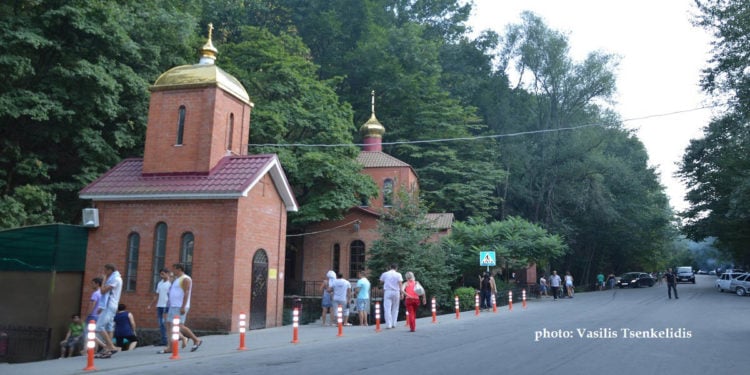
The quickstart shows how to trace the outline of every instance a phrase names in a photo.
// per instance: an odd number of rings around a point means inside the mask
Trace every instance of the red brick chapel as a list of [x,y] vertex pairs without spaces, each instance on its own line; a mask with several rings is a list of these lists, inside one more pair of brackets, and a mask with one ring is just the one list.
[[[408,164],[382,151],[382,136],[385,132],[385,127],[376,119],[375,112],[373,91],[371,117],[359,128],[363,138],[363,149],[356,159],[363,167],[363,173],[371,177],[380,189],[379,196],[349,209],[342,220],[320,222],[306,228],[306,234],[299,239],[290,238],[290,243],[301,248],[295,253],[288,253],[287,260],[293,264],[301,264],[301,267],[290,266],[290,276],[304,286],[304,291],[299,292],[308,295],[316,295],[318,282],[323,281],[328,270],[340,271],[347,279],[356,279],[358,270],[365,270],[365,263],[368,249],[378,239],[377,222],[382,212],[391,206],[394,194],[403,189],[413,194],[418,194],[418,178],[413,168]],[[426,216],[435,230],[435,238],[449,234],[453,223],[453,213],[431,213]]]
[[250,132],[250,117],[253,105],[247,92],[239,81],[215,65],[218,50],[212,45],[210,30],[199,64],[175,67],[162,74],[150,88],[151,94],[144,153],[144,158],[124,160],[79,192],[80,198],[90,200],[93,208],[98,209],[99,227],[90,229],[84,278],[83,307],[90,294],[89,280],[101,274],[105,263],[115,263],[123,278],[123,291],[121,300],[136,317],[139,327],[158,329],[153,309],[145,308],[153,298],[159,270],[178,262],[185,263],[194,283],[187,325],[194,329],[224,332],[238,330],[238,315],[248,313],[250,329],[282,325],[287,212],[297,210],[297,203],[276,154],[248,155],[247,148]]

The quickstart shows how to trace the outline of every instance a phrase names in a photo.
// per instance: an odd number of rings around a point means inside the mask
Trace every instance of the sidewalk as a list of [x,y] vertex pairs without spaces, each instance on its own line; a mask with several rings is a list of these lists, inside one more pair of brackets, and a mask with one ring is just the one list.
[[[149,364],[163,364],[167,366],[172,361],[196,360],[239,353],[240,334],[235,333],[224,335],[201,336],[203,343],[197,351],[190,352],[192,341],[186,349],[182,349],[178,352],[180,359],[170,360],[171,354],[156,354],[163,347],[149,346],[139,347],[132,351],[119,352],[108,359],[94,359],[94,365],[97,371],[86,371],[82,370],[87,366],[87,356],[83,356],[17,364],[0,363],[0,374],[7,375],[49,375],[86,374],[111,370],[119,370]],[[343,327],[344,337],[337,337],[338,327],[322,327],[319,323],[299,326],[299,344],[292,344],[293,330],[292,325],[248,331],[245,338],[245,344],[246,350],[257,350],[261,348],[273,348],[296,345],[312,345],[339,339],[358,337],[375,334],[375,326],[349,326]],[[431,317],[418,319],[419,324],[427,324],[431,321]],[[381,323],[381,328],[385,331],[385,326]]]

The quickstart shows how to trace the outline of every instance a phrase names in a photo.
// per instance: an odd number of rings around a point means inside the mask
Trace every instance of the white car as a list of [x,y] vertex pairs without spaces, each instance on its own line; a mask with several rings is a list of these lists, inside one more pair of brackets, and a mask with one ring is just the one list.
[[741,273],[732,273],[726,272],[717,278],[715,284],[717,288],[720,292],[724,292],[726,290],[730,290],[730,284],[732,280],[743,274]]

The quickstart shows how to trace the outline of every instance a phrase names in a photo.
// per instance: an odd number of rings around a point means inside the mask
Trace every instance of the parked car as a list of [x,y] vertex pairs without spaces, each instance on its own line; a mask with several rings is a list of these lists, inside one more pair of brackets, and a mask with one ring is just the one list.
[[734,291],[737,295],[742,296],[748,295],[750,291],[750,273],[744,273],[731,280],[729,288],[730,291]]
[[725,291],[730,290],[730,284],[732,280],[743,274],[744,273],[737,273],[725,272],[719,276],[716,280],[715,285],[720,292],[724,292]]
[[640,287],[651,287],[655,284],[655,280],[649,273],[641,272],[629,272],[620,276],[617,281],[617,285],[621,288],[629,287],[633,288]]
[[690,282],[694,284],[695,284],[695,275],[694,275],[692,267],[687,266],[677,267],[676,278],[676,282]]

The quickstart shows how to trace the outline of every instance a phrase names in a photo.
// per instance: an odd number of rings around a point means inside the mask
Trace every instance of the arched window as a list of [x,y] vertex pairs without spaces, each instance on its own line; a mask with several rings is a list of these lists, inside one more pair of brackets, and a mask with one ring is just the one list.
[[364,241],[356,240],[351,243],[350,248],[350,258],[349,277],[353,278],[357,277],[357,272],[365,270],[365,246]]
[[166,240],[167,238],[167,226],[165,222],[161,222],[156,225],[154,239],[153,263],[152,270],[152,282],[151,289],[154,290],[160,279],[159,271],[165,267]]
[[340,246],[337,242],[333,247],[333,255],[332,270],[337,273],[339,272],[340,268]]
[[194,249],[194,236],[191,232],[187,232],[182,235],[180,258],[180,262],[184,265],[186,275],[192,276],[193,255]]
[[233,145],[233,133],[234,119],[234,115],[230,113],[228,127],[227,149],[227,150],[231,150]]
[[389,178],[384,181],[383,186],[383,205],[387,207],[388,207],[392,206],[393,202],[393,180]]
[[186,113],[186,107],[183,105],[179,107],[178,113],[178,117],[177,136],[176,145],[182,145],[183,143],[184,129]]
[[125,291],[136,291],[137,276],[137,272],[139,252],[140,237],[138,233],[131,233],[128,237],[127,259],[125,279]]

